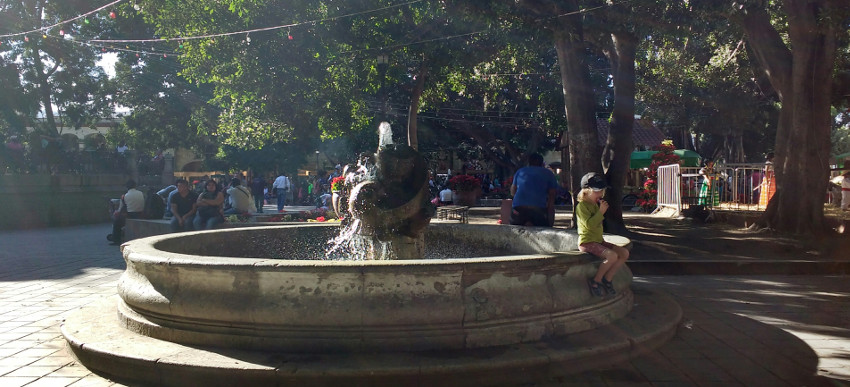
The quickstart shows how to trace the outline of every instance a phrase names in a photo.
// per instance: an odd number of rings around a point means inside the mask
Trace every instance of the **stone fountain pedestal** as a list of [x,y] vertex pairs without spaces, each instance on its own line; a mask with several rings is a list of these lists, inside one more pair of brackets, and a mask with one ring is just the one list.
[[154,386],[261,386],[278,385],[311,386],[503,386],[545,382],[552,379],[623,362],[659,347],[674,335],[681,316],[681,309],[669,296],[644,290],[638,287],[634,290],[636,307],[627,315],[611,324],[563,337],[534,342],[470,350],[453,350],[406,352],[331,353],[312,354],[251,350],[180,344],[141,335],[123,328],[115,311],[120,299],[115,297],[85,308],[68,317],[62,329],[71,350],[81,363],[94,371],[122,381],[140,382]]
[[[298,385],[495,385],[533,382],[618,362],[659,346],[675,333],[682,311],[668,296],[631,288],[631,274],[626,267],[615,276],[617,296],[591,297],[585,280],[595,272],[599,260],[576,251],[576,234],[562,230],[503,226],[432,224],[425,233],[426,245],[437,249],[429,254],[447,258],[388,261],[328,261],[311,259],[311,248],[322,245],[336,228],[318,224],[309,226],[277,226],[164,235],[136,240],[121,246],[128,268],[119,282],[119,296],[70,315],[61,329],[73,352],[86,367],[115,377],[158,385],[267,385],[291,383]],[[606,237],[610,242],[628,245],[626,238]]]

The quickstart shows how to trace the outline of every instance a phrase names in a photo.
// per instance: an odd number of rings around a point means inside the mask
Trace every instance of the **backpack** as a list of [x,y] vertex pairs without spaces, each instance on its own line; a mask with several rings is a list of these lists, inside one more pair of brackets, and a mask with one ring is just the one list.
[[162,219],[164,216],[166,207],[165,200],[161,196],[157,195],[155,190],[151,189],[148,193],[144,209],[144,214],[147,219]]

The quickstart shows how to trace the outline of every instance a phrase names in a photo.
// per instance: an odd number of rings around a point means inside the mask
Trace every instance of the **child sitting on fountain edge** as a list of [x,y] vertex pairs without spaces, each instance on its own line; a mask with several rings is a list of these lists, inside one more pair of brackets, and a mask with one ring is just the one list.
[[625,263],[629,256],[629,252],[626,248],[603,241],[603,226],[604,214],[610,205],[602,199],[607,185],[603,177],[594,172],[590,172],[583,176],[575,210],[577,221],[579,240],[579,250],[595,255],[603,260],[595,276],[587,280],[592,295],[601,297],[606,293],[612,295],[616,294],[612,281],[615,274]]

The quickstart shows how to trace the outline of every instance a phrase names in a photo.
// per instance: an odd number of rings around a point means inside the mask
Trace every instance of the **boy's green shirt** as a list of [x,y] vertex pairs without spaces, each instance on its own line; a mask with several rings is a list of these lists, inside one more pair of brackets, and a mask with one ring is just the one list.
[[598,243],[603,241],[603,229],[602,222],[604,217],[597,204],[592,202],[584,201],[580,201],[576,207],[576,214],[578,226],[579,244],[594,242]]

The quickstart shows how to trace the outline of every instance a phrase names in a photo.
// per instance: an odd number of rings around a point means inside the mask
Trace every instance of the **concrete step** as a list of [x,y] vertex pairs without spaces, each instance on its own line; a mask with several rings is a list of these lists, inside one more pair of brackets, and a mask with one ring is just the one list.
[[772,260],[768,259],[755,261],[727,260],[628,260],[628,266],[635,275],[846,275],[850,274],[850,261],[824,261],[802,260]]
[[361,386],[433,385],[452,386],[521,384],[550,381],[554,378],[620,363],[659,347],[676,334],[682,315],[681,307],[668,295],[639,286],[633,286],[635,306],[628,315],[612,324],[560,338],[508,346],[468,350],[429,352],[300,354],[186,346],[133,333],[120,326],[116,310],[117,296],[81,309],[68,317],[61,329],[74,355],[86,367],[115,377],[120,381],[139,382],[160,386],[299,385],[322,386],[356,385]]

